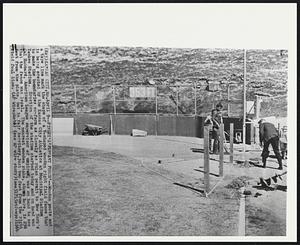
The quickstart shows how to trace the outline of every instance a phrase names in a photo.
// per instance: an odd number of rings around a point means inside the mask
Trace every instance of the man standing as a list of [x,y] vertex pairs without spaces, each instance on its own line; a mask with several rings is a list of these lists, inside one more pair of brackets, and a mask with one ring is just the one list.
[[217,114],[217,118],[220,124],[223,123],[223,117],[222,112],[223,106],[221,102],[219,102],[216,106]]
[[222,111],[223,105],[220,103],[219,102],[216,106],[216,113],[213,115],[215,115],[213,118],[213,126],[212,137],[214,141],[213,144],[213,154],[219,154],[220,146],[220,127],[221,123],[223,123]]
[[278,169],[282,170],[282,160],[279,149],[279,135],[275,127],[272,123],[267,122],[263,119],[262,119],[258,122],[259,124],[259,133],[260,143],[261,147],[263,144],[263,150],[261,155],[262,157],[263,166],[265,169],[266,165],[266,161],[269,155],[269,151],[268,149],[270,144],[271,144],[276,157],[278,161],[279,167]]
[[213,118],[215,118],[216,117],[217,111],[218,110],[214,109],[211,112],[211,114],[207,116],[204,122],[204,126],[209,126],[210,130],[209,131],[209,150],[211,154],[212,151],[211,147],[212,145],[213,131],[213,127],[214,123],[213,122]]

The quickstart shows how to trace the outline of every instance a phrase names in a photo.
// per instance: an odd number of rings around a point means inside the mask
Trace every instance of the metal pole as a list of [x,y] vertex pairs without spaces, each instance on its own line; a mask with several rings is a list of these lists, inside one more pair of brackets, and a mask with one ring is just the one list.
[[159,87],[156,86],[155,100],[156,102],[156,116],[158,113],[158,99],[157,94],[158,96],[158,92],[157,88]]
[[245,155],[246,147],[246,116],[246,103],[247,105],[246,98],[246,48],[244,51],[244,80],[243,97],[243,152]]
[[228,103],[227,106],[227,115],[230,116],[230,86],[231,85],[227,84],[227,99]]
[[178,117],[178,103],[179,99],[178,96],[179,98],[178,89],[178,85],[176,88],[176,113]]
[[196,93],[197,91],[196,87],[196,83],[194,83],[194,112],[196,117],[197,113],[197,97]]
[[114,85],[112,86],[113,90],[113,104],[114,110],[114,114],[116,114],[116,106],[115,93],[115,86]]
[[[255,119],[259,119],[260,117],[260,98],[257,94],[255,97]],[[259,128],[256,124],[254,130],[254,140],[255,142],[253,143],[258,144],[259,142]]]
[[257,119],[261,116],[259,115],[260,113],[260,97],[256,95],[255,98],[255,118]]
[[76,85],[74,85],[74,96],[75,110],[75,114],[77,114],[77,100],[76,89]]

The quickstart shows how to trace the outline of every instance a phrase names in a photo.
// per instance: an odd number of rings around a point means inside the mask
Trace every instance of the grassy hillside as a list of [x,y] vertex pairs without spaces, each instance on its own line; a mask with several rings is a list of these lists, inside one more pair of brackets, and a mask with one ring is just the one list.
[[[149,85],[148,81],[152,79],[159,87],[159,113],[174,113],[176,97],[176,89],[171,87],[175,85],[197,85],[197,114],[203,114],[210,110],[214,102],[221,100],[227,108],[228,98],[227,83],[233,83],[237,84],[230,97],[241,98],[242,90],[243,78],[244,64],[244,50],[214,49],[178,49],[154,48],[106,47],[75,47],[51,46],[51,73],[53,96],[53,112],[74,111],[74,90],[73,85],[77,86],[77,105],[79,111],[112,112],[112,93],[110,85],[117,85],[116,99],[129,99],[128,93],[129,87],[120,87],[120,85]],[[271,97],[287,94],[287,51],[281,50],[248,50],[247,55],[247,79],[248,83],[247,100],[253,100],[255,93],[264,93]],[[124,102],[117,102],[117,112],[155,112],[155,106],[153,102],[131,100]],[[179,97],[180,113],[194,113],[193,88],[180,88]],[[286,115],[286,101],[282,99],[271,103],[277,106],[275,110],[269,110],[270,106],[263,106],[268,109],[262,113],[284,116]],[[207,85],[212,82],[219,83],[221,92],[207,92]],[[237,115],[241,114],[241,106],[237,106],[233,112]],[[78,87],[83,85],[95,85],[92,87]]]

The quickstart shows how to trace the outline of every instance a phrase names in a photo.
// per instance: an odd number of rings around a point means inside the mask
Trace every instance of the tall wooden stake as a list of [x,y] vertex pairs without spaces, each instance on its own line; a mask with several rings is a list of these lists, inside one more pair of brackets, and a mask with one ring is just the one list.
[[210,190],[210,182],[209,175],[210,171],[209,162],[209,126],[204,126],[204,177],[205,191],[207,194]]
[[220,142],[219,159],[219,176],[221,177],[223,176],[223,172],[224,156],[224,125],[222,122],[220,125]]

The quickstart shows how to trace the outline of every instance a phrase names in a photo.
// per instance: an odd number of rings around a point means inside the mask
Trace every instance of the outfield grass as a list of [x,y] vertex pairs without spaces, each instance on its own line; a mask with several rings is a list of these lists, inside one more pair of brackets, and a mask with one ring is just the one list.
[[[170,181],[140,166],[137,160],[114,153],[101,151],[67,147],[54,147],[53,151],[54,163],[54,231],[55,235],[152,235],[233,235],[237,235],[238,200],[229,198],[229,191],[218,192],[210,198],[204,198],[189,190],[175,185]],[[162,174],[176,178],[173,174],[163,170]],[[156,166],[155,170],[159,172],[160,167]]]

